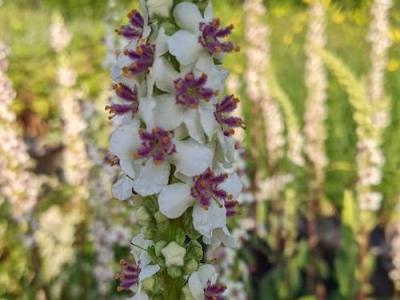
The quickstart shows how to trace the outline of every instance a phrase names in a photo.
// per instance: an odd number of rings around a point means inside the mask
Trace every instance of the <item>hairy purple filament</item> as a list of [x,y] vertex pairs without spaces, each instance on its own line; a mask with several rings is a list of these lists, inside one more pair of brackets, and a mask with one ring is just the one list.
[[126,85],[121,83],[113,85],[113,87],[117,96],[123,100],[128,103],[118,104],[114,103],[105,107],[105,109],[109,111],[110,115],[110,119],[117,115],[121,115],[130,112],[134,114],[138,112],[139,104],[137,86],[133,89]]
[[134,286],[138,284],[139,280],[139,275],[141,270],[140,268],[140,264],[130,263],[124,260],[121,260],[120,263],[121,268],[121,272],[116,275],[116,278],[120,280],[120,285],[118,286],[118,290],[121,291],[125,291],[130,289]]
[[134,76],[148,71],[148,70],[153,64],[154,58],[155,46],[150,44],[142,44],[137,46],[135,50],[131,50],[125,49],[124,54],[134,61],[130,65],[123,67],[123,73],[127,76]]
[[224,300],[225,298],[223,295],[226,289],[226,286],[221,284],[216,284],[218,283],[213,284],[212,285],[210,281],[207,282],[207,286],[208,287],[204,288],[204,292],[205,300]]
[[201,99],[207,102],[214,96],[218,93],[209,88],[204,87],[207,81],[207,75],[203,73],[200,77],[196,78],[192,71],[191,73],[186,74],[184,78],[180,78],[175,81],[176,97],[176,103],[178,104],[187,106],[189,108],[198,108]]
[[144,25],[144,20],[142,16],[137,10],[132,10],[128,15],[129,21],[130,21],[128,25],[124,25],[119,28],[121,29],[117,29],[116,32],[120,35],[128,39],[137,39],[142,37]]
[[152,157],[154,162],[156,165],[160,164],[165,161],[166,157],[175,153],[176,152],[176,148],[173,142],[173,132],[166,131],[160,128],[156,128],[149,132],[144,130],[140,130],[140,137],[142,141],[141,147],[134,154],[135,159],[147,158]]
[[233,26],[234,25],[230,25],[224,28],[221,28],[220,19],[215,19],[208,23],[203,23],[205,22],[200,23],[199,28],[201,32],[201,36],[199,38],[199,42],[208,52],[211,55],[219,53],[228,53],[234,51],[239,51],[239,48],[234,46],[235,45],[231,42],[224,39],[232,34]]
[[216,110],[214,114],[217,121],[220,125],[223,132],[225,136],[230,136],[234,134],[235,128],[244,127],[244,122],[241,118],[237,117],[229,116],[225,115],[233,112],[237,108],[237,104],[240,100],[232,95],[225,97],[222,102],[218,103],[216,106]]
[[219,185],[223,183],[227,179],[228,175],[226,174],[215,175],[215,174],[211,169],[207,169],[204,173],[198,176],[193,178],[194,183],[191,189],[191,196],[197,200],[198,200],[201,207],[207,210],[211,204],[211,201],[215,200],[220,205],[224,205],[227,210],[227,216],[233,216],[235,212],[236,201],[233,200],[231,195],[230,195],[225,191],[219,188]]

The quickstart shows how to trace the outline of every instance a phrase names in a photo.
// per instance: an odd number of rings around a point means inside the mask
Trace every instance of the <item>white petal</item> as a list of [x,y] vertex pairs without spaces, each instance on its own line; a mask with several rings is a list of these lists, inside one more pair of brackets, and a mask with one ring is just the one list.
[[168,50],[167,44],[167,40],[168,36],[165,33],[165,29],[162,27],[161,27],[158,34],[156,41],[156,46],[155,57],[159,57],[165,54]]
[[143,252],[147,252],[145,251],[151,244],[152,246],[152,241],[148,240],[145,239],[143,233],[139,233],[134,237],[133,238],[131,242],[131,252],[132,254],[135,258],[135,260],[139,260],[140,257]]
[[175,96],[167,94],[156,97],[156,105],[154,111],[154,116],[155,126],[161,128],[165,130],[173,130],[182,124],[184,113],[183,109],[178,105],[177,106]]
[[185,141],[175,142],[176,148],[176,165],[177,171],[187,176],[195,176],[200,174],[206,170],[211,165],[213,157],[213,153],[210,147],[205,145],[200,144],[193,140],[191,139]]
[[213,231],[212,237],[211,239],[207,238],[203,238],[204,243],[211,245],[212,249],[214,249],[218,247],[222,244],[223,244],[228,247],[233,248],[237,246],[234,238],[230,233],[227,227],[222,228],[218,228]]
[[199,107],[199,111],[200,121],[204,131],[207,135],[209,139],[210,140],[211,140],[215,132],[218,127],[218,124],[215,118],[214,111],[215,113],[215,107],[210,103],[201,103]]
[[181,183],[175,183],[168,186],[162,189],[159,195],[158,200],[159,205],[161,213],[162,213],[170,219],[174,219],[179,217],[185,212],[187,208],[191,206],[193,202],[193,200],[190,194],[190,189],[191,189],[190,185],[185,184]]
[[198,36],[188,31],[180,30],[168,38],[168,44],[169,52],[174,55],[180,64],[184,65],[188,65],[195,62],[198,57],[203,49],[201,45],[199,44],[198,40]]
[[235,200],[239,195],[242,190],[243,186],[243,185],[237,173],[233,173],[228,176],[228,178],[220,185],[220,189],[221,188],[233,196]]
[[200,279],[199,273],[198,271],[191,274],[188,280],[188,285],[191,293],[195,300],[203,300],[204,298],[204,289],[206,286],[205,284],[204,287]]
[[126,200],[130,198],[132,196],[133,192],[132,190],[133,186],[133,180],[131,179],[127,176],[123,176],[118,179],[118,181],[113,184],[112,188],[112,192],[113,196],[119,200]]
[[185,112],[183,121],[185,124],[189,134],[191,137],[200,143],[204,143],[204,136],[202,128],[198,111],[194,109],[187,109]]
[[213,8],[212,3],[210,0],[205,10],[204,15],[204,20],[207,22],[211,22],[213,19]]
[[173,13],[176,23],[182,28],[191,31],[195,33],[199,31],[199,23],[203,21],[203,18],[199,9],[195,4],[187,2],[183,2],[178,4],[175,8]]
[[161,189],[167,185],[170,173],[170,165],[167,163],[163,163],[159,165],[154,164],[153,160],[151,157],[140,170],[138,175],[134,182],[134,189],[139,195],[144,196],[149,196],[157,193],[161,191]]
[[113,154],[117,156],[121,159],[128,159],[132,158],[132,153],[137,150],[140,145],[140,139],[138,131],[137,123],[130,124],[124,125],[118,128],[111,134],[110,141],[110,147],[109,151]]
[[151,72],[151,76],[154,78],[157,88],[165,92],[171,93],[171,94],[175,93],[175,89],[174,82],[180,76],[179,74],[171,65],[165,58],[158,58],[160,59],[156,59],[154,66]]
[[203,286],[207,286],[208,281],[210,281],[212,285],[213,284],[215,283],[217,278],[217,274],[215,269],[212,265],[208,264],[205,264],[200,267],[198,271],[200,280]]
[[120,165],[122,170],[133,179],[136,175],[134,163],[132,154],[137,150],[140,145],[140,140],[136,123],[129,123],[131,124],[124,125],[118,128],[111,134],[110,141],[110,147],[109,151],[120,159]]
[[144,280],[151,277],[155,274],[160,270],[160,267],[157,265],[149,265],[142,267],[141,271],[139,275],[140,277],[140,281]]
[[195,205],[193,211],[193,223],[196,230],[207,238],[211,238],[213,230],[217,228],[221,228],[226,226],[226,210],[223,206],[221,207],[214,202],[216,201],[212,201],[207,211],[198,204]]
[[154,99],[150,97],[145,97],[147,98],[141,98],[140,104],[139,107],[139,114],[145,123],[146,125],[146,130],[150,130],[155,127],[154,126],[154,119],[153,110],[155,107],[155,101]]

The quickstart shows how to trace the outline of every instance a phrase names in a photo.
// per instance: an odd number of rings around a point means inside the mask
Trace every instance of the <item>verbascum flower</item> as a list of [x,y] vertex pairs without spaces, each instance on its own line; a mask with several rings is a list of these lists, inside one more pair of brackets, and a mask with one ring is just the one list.
[[8,66],[7,60],[8,48],[0,41],[0,135],[2,142],[0,145],[0,192],[10,204],[13,217],[19,220],[29,221],[33,210],[37,202],[40,189],[40,180],[28,171],[33,165],[28,153],[27,148],[16,125],[16,117],[14,113],[11,109],[12,102],[16,95],[11,83],[6,74]]
[[304,146],[305,153],[314,171],[314,176],[312,184],[314,189],[318,188],[324,181],[324,170],[327,164],[327,159],[325,151],[325,144],[327,132],[325,124],[327,116],[326,106],[327,92],[327,76],[323,62],[317,51],[319,48],[324,48],[326,44],[325,29],[325,18],[326,10],[324,5],[321,1],[317,1],[310,6],[309,11],[310,20],[305,51],[307,57],[306,66],[305,79],[308,93],[306,103],[306,107],[304,115],[305,125],[304,124],[305,147]]
[[[155,4],[169,5],[168,1],[141,1],[141,9],[133,11],[128,15],[129,24],[121,27],[117,32],[127,40],[127,45],[121,52],[111,73],[114,83],[114,99],[107,109],[111,114],[110,118],[119,118],[118,126],[111,135],[109,152],[114,158],[111,164],[119,166],[122,174],[112,187],[113,195],[120,200],[128,200],[135,205],[142,234],[149,244],[145,247],[132,241],[132,249],[141,249],[146,256],[147,265],[153,266],[153,272],[143,285],[140,276],[144,266],[141,258],[136,255],[132,263],[123,263],[120,276],[121,288],[135,292],[134,299],[146,299],[169,294],[170,299],[178,299],[186,293],[197,299],[221,299],[225,288],[217,284],[213,276],[209,277],[210,268],[203,264],[203,250],[199,241],[216,246],[222,243],[233,247],[233,238],[227,226],[227,219],[236,214],[238,197],[243,186],[233,168],[235,149],[234,133],[244,127],[243,119],[233,114],[238,105],[239,99],[233,95],[224,95],[225,80],[228,74],[221,64],[224,55],[239,49],[229,40],[233,26],[223,26],[219,19],[214,18],[211,3],[202,11],[203,5],[184,1],[170,7],[165,23],[159,24],[159,14],[154,13]],[[169,278],[189,278],[188,287],[184,287],[186,280],[175,280],[176,287],[168,287]],[[178,27],[174,33],[162,26],[174,22]]]

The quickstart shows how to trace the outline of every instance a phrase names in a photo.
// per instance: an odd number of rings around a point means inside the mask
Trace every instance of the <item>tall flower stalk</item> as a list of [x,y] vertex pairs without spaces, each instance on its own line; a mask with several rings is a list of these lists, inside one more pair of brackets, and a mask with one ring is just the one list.
[[82,116],[81,108],[79,99],[83,94],[74,89],[77,75],[70,63],[65,50],[71,40],[72,36],[60,15],[54,15],[52,24],[50,30],[50,45],[56,53],[58,62],[57,69],[57,81],[59,85],[58,96],[60,100],[61,116],[64,123],[63,141],[65,148],[63,155],[63,169],[65,181],[76,188],[74,199],[77,201],[88,196],[87,186],[90,165],[83,139],[83,134],[87,125]]
[[37,203],[40,186],[40,181],[29,170],[33,165],[16,123],[16,117],[11,108],[12,102],[16,95],[11,82],[7,76],[7,71],[8,67],[7,56],[9,52],[8,48],[0,41],[0,135],[2,142],[0,145],[0,193],[10,204],[12,213],[14,218],[21,221],[31,221],[32,213],[34,208]]
[[[247,65],[245,77],[247,82],[246,89],[247,96],[251,102],[253,123],[251,125],[252,149],[252,157],[254,161],[259,162],[261,157],[261,153],[264,143],[260,143],[261,139],[260,133],[264,131],[264,137],[267,154],[268,170],[268,176],[272,177],[276,175],[277,163],[284,155],[284,148],[285,144],[283,116],[277,103],[273,100],[267,78],[268,70],[270,67],[269,29],[267,25],[262,19],[266,14],[266,9],[261,0],[247,0],[244,4],[246,31],[246,39],[247,45],[246,49]],[[258,235],[265,235],[264,225],[266,221],[266,204],[259,201],[264,200],[256,196],[257,202],[256,206]],[[259,190],[264,180],[260,178],[260,173],[257,166],[254,170],[253,187],[253,194],[260,196]],[[260,116],[260,112],[263,113],[264,125]]]
[[228,73],[217,61],[222,62],[223,56],[238,49],[229,39],[233,26],[223,26],[219,19],[214,18],[211,4],[183,2],[174,5],[173,1],[141,1],[141,8],[128,13],[129,23],[116,31],[128,41],[128,45],[123,49],[112,71],[116,97],[107,108],[113,118],[118,118],[120,126],[111,134],[109,154],[114,155],[113,164],[120,167],[121,175],[112,188],[114,196],[121,200],[129,200],[136,209],[137,222],[141,225],[138,234],[132,239],[132,257],[121,261],[120,284],[119,289],[134,293],[133,299],[223,299],[226,287],[218,282],[214,267],[203,262],[203,250],[199,240],[214,247],[223,244],[233,247],[234,241],[227,227],[227,219],[235,214],[237,201],[242,186],[238,175],[231,171],[233,166],[235,147],[233,136],[235,130],[243,126],[242,119],[230,115],[235,109],[239,100],[233,95],[223,95],[224,83]]
[[[309,24],[305,48],[306,57],[305,76],[305,81],[307,89],[307,93],[306,106],[304,116],[305,123],[304,127],[305,145],[304,149],[309,169],[308,197],[307,202],[307,223],[308,239],[310,250],[316,255],[318,241],[317,228],[317,220],[319,212],[320,201],[323,196],[325,175],[325,170],[327,163],[327,159],[325,151],[325,143],[327,135],[327,130],[325,124],[327,113],[326,101],[327,97],[327,76],[323,61],[318,53],[318,49],[322,49],[326,46],[325,23],[326,8],[322,1],[318,0],[312,3],[309,8]],[[318,279],[317,268],[314,264],[309,267],[309,283],[312,290],[317,290]]]

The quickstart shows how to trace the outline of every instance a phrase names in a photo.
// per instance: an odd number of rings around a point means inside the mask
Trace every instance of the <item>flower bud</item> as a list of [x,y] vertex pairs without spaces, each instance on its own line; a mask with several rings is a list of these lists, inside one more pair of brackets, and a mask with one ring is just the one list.
[[173,5],[173,0],[147,0],[147,4],[149,11],[150,17],[156,16],[165,17],[169,17],[170,11]]
[[141,207],[137,210],[136,215],[138,224],[142,226],[146,226],[150,222],[151,218],[150,214],[148,212],[144,207]]
[[160,256],[161,254],[162,249],[167,245],[167,242],[165,241],[158,241],[155,246],[155,250],[156,256]]
[[155,282],[154,278],[150,277],[151,278],[148,278],[144,280],[143,279],[142,285],[144,290],[147,291],[152,291],[154,288]]
[[168,275],[173,278],[177,278],[182,276],[182,272],[181,268],[175,267],[171,267],[173,268],[168,268],[167,271]]
[[185,265],[185,266],[184,270],[186,275],[189,275],[194,272],[198,269],[199,265],[197,261],[193,259],[189,260]]
[[159,211],[154,214],[155,221],[156,219],[157,224],[163,224],[167,222],[168,222],[168,218]]
[[177,244],[175,241],[169,243],[167,247],[163,248],[161,251],[165,259],[166,265],[168,267],[179,267],[184,265],[184,258],[186,254],[186,249]]

